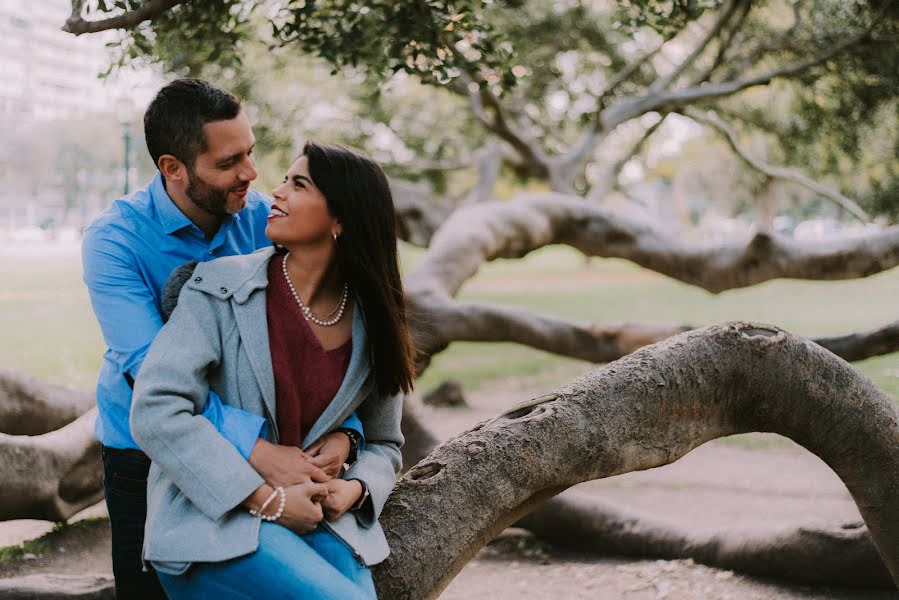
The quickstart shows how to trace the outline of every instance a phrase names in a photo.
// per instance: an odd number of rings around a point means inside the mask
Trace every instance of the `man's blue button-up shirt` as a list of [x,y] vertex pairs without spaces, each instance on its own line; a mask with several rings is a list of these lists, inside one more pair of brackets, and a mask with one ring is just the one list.
[[[117,200],[85,229],[82,250],[84,274],[92,305],[108,348],[104,355],[97,387],[98,417],[94,433],[103,445],[115,448],[138,448],[130,433],[129,420],[132,392],[129,382],[135,379],[148,349],[162,326],[160,299],[162,289],[173,269],[190,260],[205,261],[224,256],[246,254],[271,244],[264,232],[272,200],[255,191],[249,191],[245,208],[235,215],[226,217],[213,239],[207,240],[203,232],[178,209],[165,190],[161,176],[158,172],[148,186],[126,197]],[[262,418],[224,405],[213,395],[207,409],[207,416],[246,457],[259,434]]]

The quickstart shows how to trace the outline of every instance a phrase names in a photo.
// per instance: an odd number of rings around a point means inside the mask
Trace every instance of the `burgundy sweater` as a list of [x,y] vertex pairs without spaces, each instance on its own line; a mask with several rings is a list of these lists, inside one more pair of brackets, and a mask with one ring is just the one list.
[[300,446],[303,438],[336,394],[344,378],[351,358],[352,346],[351,339],[339,347],[328,351],[324,350],[300,310],[285,280],[282,270],[283,256],[275,256],[268,264],[268,285],[266,297],[266,305],[270,348],[276,392],[276,417],[280,444]]

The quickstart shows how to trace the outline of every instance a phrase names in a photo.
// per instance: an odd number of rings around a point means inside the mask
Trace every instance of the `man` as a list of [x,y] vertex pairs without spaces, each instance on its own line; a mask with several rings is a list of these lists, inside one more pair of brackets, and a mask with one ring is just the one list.
[[[146,480],[150,462],[131,437],[129,419],[133,383],[149,347],[163,323],[160,303],[163,287],[173,269],[190,260],[203,261],[223,256],[248,253],[271,244],[264,234],[271,200],[249,188],[257,173],[252,153],[255,141],[247,115],[237,97],[200,79],[179,79],[161,88],[143,116],[147,148],[159,172],[145,188],[116,201],[85,230],[82,252],[84,279],[107,346],[97,386],[98,417],[94,431],[103,447],[105,496],[110,516],[113,568],[118,598],[166,598],[153,571],[143,567],[141,557],[146,506]],[[307,480],[324,481],[335,476],[360,439],[358,419],[353,416],[343,425],[354,430],[331,434],[308,452],[272,444],[259,437],[264,431],[264,419],[226,406],[211,392],[205,415],[267,481],[285,486]]]

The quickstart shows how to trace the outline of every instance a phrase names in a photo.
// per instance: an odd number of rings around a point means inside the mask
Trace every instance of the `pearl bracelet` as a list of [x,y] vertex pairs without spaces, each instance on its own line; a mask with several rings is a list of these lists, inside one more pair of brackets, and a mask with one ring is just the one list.
[[278,510],[272,515],[265,515],[261,513],[261,508],[258,515],[261,520],[272,522],[277,521],[284,513],[286,502],[286,492],[282,486],[275,487],[275,490],[280,496]]
[[250,509],[249,512],[252,516],[261,516],[263,512],[271,502],[278,493],[277,489],[273,489],[272,493],[270,495],[262,504],[259,509]]

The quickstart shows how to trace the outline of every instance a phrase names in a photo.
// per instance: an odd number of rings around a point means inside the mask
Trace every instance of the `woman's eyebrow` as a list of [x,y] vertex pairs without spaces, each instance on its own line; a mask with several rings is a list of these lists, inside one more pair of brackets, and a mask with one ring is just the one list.
[[306,181],[310,184],[314,185],[311,179],[303,175],[298,174],[293,176],[292,175],[292,180],[294,183],[298,183],[302,181]]

